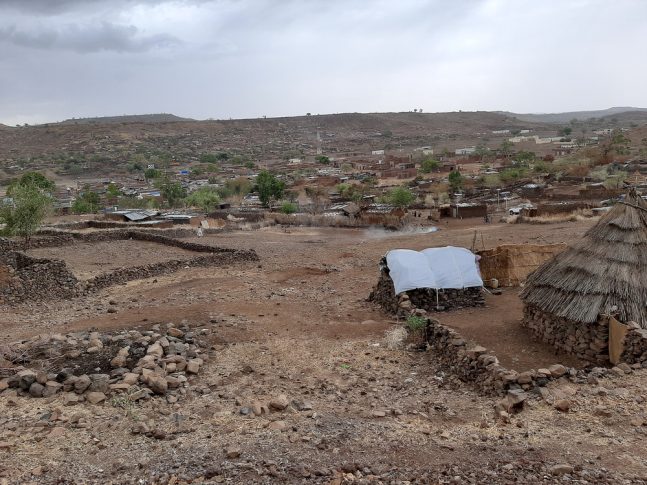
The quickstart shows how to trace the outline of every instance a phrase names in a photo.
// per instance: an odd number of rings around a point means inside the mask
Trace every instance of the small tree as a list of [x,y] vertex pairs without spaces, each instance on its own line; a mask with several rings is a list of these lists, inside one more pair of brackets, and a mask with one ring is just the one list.
[[449,173],[448,179],[451,191],[454,193],[459,191],[463,185],[463,178],[459,171],[454,170]]
[[318,163],[326,165],[330,164],[330,160],[329,157],[321,155],[322,156],[318,156],[316,159]]
[[406,208],[412,204],[415,200],[415,196],[408,188],[404,187],[396,187],[389,192],[388,199],[389,203],[397,207],[402,208]]
[[186,189],[182,186],[180,182],[174,182],[167,178],[161,182],[159,186],[161,195],[165,198],[167,202],[170,207],[175,207],[179,206],[187,195]]
[[285,183],[279,180],[267,171],[263,170],[258,175],[256,179],[256,189],[259,194],[259,198],[263,205],[269,206],[269,202],[273,199],[277,200],[282,198],[285,188]]
[[30,238],[37,230],[40,225],[51,209],[52,199],[50,195],[37,185],[32,183],[24,184],[18,184],[13,187],[11,193],[12,203],[3,205],[0,209],[0,221],[4,222],[5,226],[4,231],[7,235],[23,237],[27,243]]
[[421,164],[420,172],[424,173],[430,173],[435,170],[439,168],[440,164],[438,161],[432,158],[431,158],[424,160]]
[[72,211],[77,214],[95,213],[99,210],[100,204],[100,198],[98,194],[89,189],[89,187],[85,187],[83,191],[80,196],[74,202],[72,206]]
[[39,189],[48,194],[51,194],[55,189],[55,183],[40,173],[31,171],[33,172],[25,172],[19,179],[13,181],[7,188],[7,195],[11,195],[15,186],[32,186]]
[[209,187],[203,187],[189,194],[186,200],[187,205],[198,207],[205,212],[209,212],[215,209],[220,203],[220,198],[216,189]]
[[121,195],[121,191],[119,189],[116,184],[112,183],[107,186],[107,187],[106,191],[108,196],[113,197],[117,197]]

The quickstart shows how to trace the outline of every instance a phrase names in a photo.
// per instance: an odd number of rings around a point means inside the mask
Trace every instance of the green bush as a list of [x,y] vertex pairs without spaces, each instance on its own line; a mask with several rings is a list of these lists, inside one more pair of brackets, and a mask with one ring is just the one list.
[[420,333],[426,328],[427,324],[427,319],[423,317],[414,315],[410,315],[407,319],[407,326],[411,332],[416,333]]
[[280,209],[282,213],[287,214],[293,214],[297,212],[298,208],[296,204],[290,202],[286,202],[282,204],[281,209]]

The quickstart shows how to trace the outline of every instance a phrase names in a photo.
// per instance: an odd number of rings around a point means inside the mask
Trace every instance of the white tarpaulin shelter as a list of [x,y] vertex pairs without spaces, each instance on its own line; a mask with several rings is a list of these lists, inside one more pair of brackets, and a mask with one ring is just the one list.
[[449,246],[438,248],[430,248],[419,252],[414,250],[400,249],[389,251],[386,256],[387,266],[397,294],[410,290],[422,288],[445,289],[459,289],[483,286],[477,263],[477,256],[467,249]]

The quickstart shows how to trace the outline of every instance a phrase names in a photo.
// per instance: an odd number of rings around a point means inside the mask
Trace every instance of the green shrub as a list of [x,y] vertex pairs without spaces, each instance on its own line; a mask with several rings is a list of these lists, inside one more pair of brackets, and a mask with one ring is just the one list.
[[407,326],[411,332],[416,333],[421,333],[426,327],[427,323],[427,319],[423,317],[414,315],[410,315],[407,319]]
[[290,202],[286,202],[282,204],[281,209],[280,209],[282,213],[287,214],[293,214],[297,212],[298,208],[296,204]]

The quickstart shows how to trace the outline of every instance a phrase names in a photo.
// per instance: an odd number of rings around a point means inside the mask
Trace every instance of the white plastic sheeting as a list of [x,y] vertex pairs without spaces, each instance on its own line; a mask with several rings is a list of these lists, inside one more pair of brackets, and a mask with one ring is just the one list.
[[445,289],[459,289],[483,286],[477,263],[477,256],[467,249],[449,246],[438,248],[429,248],[419,252],[414,250],[400,249],[389,251],[386,256],[387,265],[397,294],[414,289],[422,288]]

